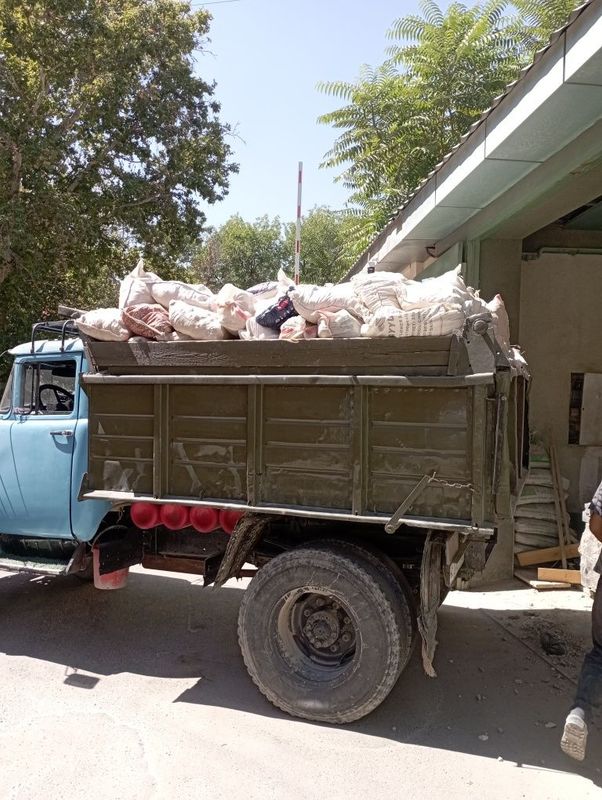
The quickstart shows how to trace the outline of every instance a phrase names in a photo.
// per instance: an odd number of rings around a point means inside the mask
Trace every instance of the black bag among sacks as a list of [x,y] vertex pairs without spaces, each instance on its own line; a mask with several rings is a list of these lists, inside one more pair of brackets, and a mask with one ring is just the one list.
[[273,329],[279,330],[282,325],[285,321],[298,314],[289,295],[285,294],[279,298],[275,304],[269,307],[255,318],[260,325]]

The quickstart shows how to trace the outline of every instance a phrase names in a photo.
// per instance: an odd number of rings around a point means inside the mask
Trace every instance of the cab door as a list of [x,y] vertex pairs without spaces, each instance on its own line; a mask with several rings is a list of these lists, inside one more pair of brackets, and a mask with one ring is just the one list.
[[72,465],[78,408],[77,380],[81,366],[81,353],[62,354],[16,359],[15,368],[12,421],[10,428],[10,453],[12,462],[5,475],[9,484],[5,489],[10,496],[10,507],[4,508],[0,528],[2,533],[69,539],[72,535],[71,515]]

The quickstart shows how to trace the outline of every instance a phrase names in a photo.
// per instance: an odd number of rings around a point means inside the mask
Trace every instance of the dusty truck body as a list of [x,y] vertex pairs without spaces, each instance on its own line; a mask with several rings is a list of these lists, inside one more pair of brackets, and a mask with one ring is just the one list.
[[[96,583],[106,586],[131,565],[204,574],[206,584],[220,584],[231,577],[253,574],[240,608],[239,637],[244,660],[255,683],[270,701],[291,714],[320,721],[347,722],[365,716],[385,698],[408,661],[420,627],[426,669],[433,655],[435,614],[443,592],[482,569],[495,543],[499,522],[509,517],[511,497],[524,461],[525,384],[485,333],[491,370],[477,373],[471,368],[471,343],[482,338],[471,328],[463,336],[372,340],[271,341],[86,343],[75,376],[74,403],[64,403],[83,424],[71,457],[85,446],[85,469],[72,467],[71,518],[86,521],[68,537],[45,537],[63,552],[64,572],[84,573],[93,555]],[[2,537],[6,563],[19,552],[23,568],[35,570],[36,537],[12,531]],[[30,355],[18,354],[18,363],[50,358],[34,346]],[[50,436],[67,453],[71,442],[57,441],[67,428]],[[10,413],[23,411],[16,396]]]

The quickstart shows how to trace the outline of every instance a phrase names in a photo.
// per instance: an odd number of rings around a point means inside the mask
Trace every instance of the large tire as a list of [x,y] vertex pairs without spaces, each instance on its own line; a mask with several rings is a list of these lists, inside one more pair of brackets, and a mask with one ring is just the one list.
[[409,636],[409,644],[406,661],[402,664],[401,671],[405,668],[413,650],[417,634],[417,613],[416,600],[409,584],[402,571],[392,559],[381,551],[371,549],[367,546],[350,540],[328,539],[322,539],[309,542],[307,546],[312,548],[327,549],[334,553],[347,554],[354,558],[362,561],[367,568],[371,570],[381,586],[399,619],[399,626],[403,636]]
[[411,652],[413,633],[410,614],[400,611],[398,597],[378,569],[357,553],[309,546],[279,555],[261,569],[244,594],[239,615],[239,641],[244,661],[253,680],[269,701],[290,715],[320,722],[347,723],[360,719],[376,708],[391,691]]

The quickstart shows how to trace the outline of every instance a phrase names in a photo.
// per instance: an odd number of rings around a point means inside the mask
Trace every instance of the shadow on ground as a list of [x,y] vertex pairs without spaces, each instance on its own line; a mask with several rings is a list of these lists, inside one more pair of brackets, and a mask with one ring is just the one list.
[[[467,609],[446,604],[440,611],[436,680],[423,675],[418,647],[411,662],[386,702],[368,717],[348,727],[356,732],[426,747],[449,750],[580,774],[599,784],[601,777],[592,754],[602,752],[600,725],[591,733],[589,762],[582,766],[564,757],[558,746],[562,723],[575,688],[574,681],[589,632],[589,611]],[[190,689],[174,696],[172,701],[229,708],[269,717],[285,717],[260,695],[245,671],[236,641],[236,619],[243,588],[204,589],[198,582],[140,572],[131,575],[127,588],[117,592],[99,592],[73,578],[33,578],[21,575],[3,577],[0,581],[0,651],[65,665],[69,674],[63,681],[75,691],[93,691],[100,678],[122,672],[196,681]],[[564,656],[547,656],[539,643],[539,630],[548,624],[561,634],[565,631],[570,651]]]

